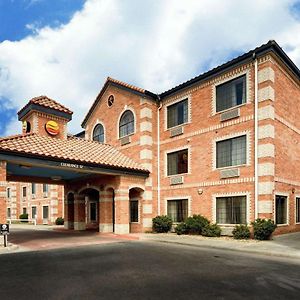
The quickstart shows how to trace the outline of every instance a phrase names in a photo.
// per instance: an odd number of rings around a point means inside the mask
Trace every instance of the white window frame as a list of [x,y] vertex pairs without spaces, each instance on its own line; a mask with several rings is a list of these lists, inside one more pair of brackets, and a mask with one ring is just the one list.
[[103,126],[104,134],[104,139],[103,143],[106,143],[106,129],[104,123],[98,119],[97,119],[95,123],[92,128],[90,135],[90,140],[93,141],[94,141],[93,139],[93,135],[95,128],[97,125],[101,125]]
[[[22,199],[27,199],[28,193],[27,186],[22,186],[21,189],[21,195]],[[26,191],[26,195],[25,197],[23,191],[25,187]]]
[[[11,195],[11,190],[12,192],[11,187],[7,187],[6,191],[6,195],[7,199],[11,199],[12,198]],[[9,190],[9,194],[8,192]]]
[[[217,198],[228,197],[235,197],[246,196],[246,223],[249,224],[250,224],[250,217],[251,197],[251,193],[249,192],[233,192],[233,193],[213,194],[212,197],[212,204],[213,202],[212,213],[213,211],[212,217],[213,223],[216,223],[217,222],[216,217],[217,213],[216,206]],[[224,224],[218,223],[219,226],[228,227],[233,227],[239,224]]]
[[[188,195],[190,196],[182,195],[183,196],[178,196],[170,197],[172,196],[164,198],[165,206],[164,204],[165,208],[165,215],[167,215],[168,211],[167,212],[168,202],[170,200],[186,200],[184,199],[188,200],[188,213],[187,217],[190,217],[192,214],[191,208],[192,202],[192,196]],[[175,224],[177,224],[176,222]]]
[[[251,98],[250,94],[251,88],[250,89],[251,84],[250,77],[250,69],[248,69],[230,76],[225,76],[225,78],[221,77],[220,78],[216,83],[212,85],[212,116],[217,115],[236,108],[244,106],[251,102],[250,99]],[[242,76],[246,74],[246,99],[245,103],[240,104],[224,110],[217,112],[216,109],[216,90],[218,86],[235,79]]]
[[[273,220],[277,227],[282,227],[290,225],[289,216],[289,204],[290,202],[289,197],[289,193],[285,192],[275,191],[274,194],[273,205],[274,203],[274,213]],[[286,217],[287,223],[283,224],[277,224],[276,221],[276,196],[283,196],[287,198],[287,215]]]
[[50,205],[48,204],[44,204],[43,206],[42,204],[42,220],[44,220],[44,208],[43,210],[44,207],[48,207],[48,216],[47,220],[50,221]]
[[[300,194],[295,194],[295,207],[294,208],[295,214],[294,218],[295,217],[294,221],[295,219],[295,225],[296,225],[300,224],[300,220],[298,223],[297,220],[297,209],[296,211],[297,207],[297,203],[296,199],[299,198],[300,200]],[[300,204],[299,207],[300,209]]]
[[[219,137],[213,140],[213,145],[212,143],[213,152],[212,150],[213,155],[212,168],[214,170],[218,170],[229,169],[247,166],[250,166],[251,162],[250,160],[251,156],[251,136],[250,131],[242,131],[244,132],[239,132],[230,134],[225,136]],[[245,164],[230,166],[223,167],[217,168],[216,164],[217,160],[217,142],[223,141],[239,137],[246,135],[246,162]]]
[[[119,139],[119,140],[128,136],[131,136],[137,133],[137,117],[134,109],[133,108],[126,105],[125,106],[122,111],[119,115],[117,123],[117,139]],[[133,113],[134,119],[134,129],[133,133],[131,133],[127,135],[120,137],[120,133],[119,128],[120,121],[122,116],[127,110],[131,111]]]
[[[171,101],[164,105],[164,127],[165,131],[168,131],[178,127],[181,127],[191,123],[192,119],[191,118],[191,94],[188,94],[181,97]],[[173,127],[168,128],[168,121],[167,123],[168,117],[168,107],[178,103],[184,100],[187,99],[188,101],[188,121],[185,123],[180,124]]]
[[[164,157],[165,163],[164,161],[164,165],[165,173],[164,171],[165,177],[165,178],[169,178],[174,177],[187,175],[191,174],[191,147],[190,145],[186,145],[181,147],[171,149],[164,152],[165,153]],[[168,175],[168,154],[170,154],[176,152],[181,151],[184,150],[188,150],[188,172],[186,173],[176,174],[172,175]]]
[[35,207],[36,209],[36,220],[37,218],[37,205],[32,205],[31,208],[31,218],[33,218],[32,213],[32,208]]

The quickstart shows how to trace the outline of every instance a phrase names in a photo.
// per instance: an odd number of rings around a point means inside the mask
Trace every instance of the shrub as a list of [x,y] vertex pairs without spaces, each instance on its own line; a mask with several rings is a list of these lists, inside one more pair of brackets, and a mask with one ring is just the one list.
[[250,231],[247,225],[240,224],[242,225],[236,225],[232,232],[234,239],[249,239],[250,237]]
[[172,219],[168,216],[164,215],[162,216],[157,216],[154,218],[152,220],[153,225],[152,226],[154,232],[161,233],[165,233],[171,230],[172,224]]
[[254,231],[254,238],[258,240],[266,240],[270,239],[271,236],[277,226],[272,220],[268,219],[262,219],[258,218],[253,222],[252,223]]
[[201,215],[193,215],[192,217],[188,217],[184,223],[185,223],[186,229],[186,233],[193,234],[202,234],[202,232],[203,228],[210,224],[210,221],[206,218]]
[[186,223],[182,222],[183,223],[180,223],[176,226],[175,231],[177,234],[178,235],[186,234],[187,232],[187,230]]
[[64,219],[62,217],[58,217],[55,222],[56,225],[64,225]]
[[20,220],[21,218],[21,222],[28,222],[28,214],[26,213],[24,213],[20,215],[19,218]]
[[203,236],[212,237],[219,237],[221,234],[221,229],[219,225],[215,224],[207,224],[202,230],[202,234]]

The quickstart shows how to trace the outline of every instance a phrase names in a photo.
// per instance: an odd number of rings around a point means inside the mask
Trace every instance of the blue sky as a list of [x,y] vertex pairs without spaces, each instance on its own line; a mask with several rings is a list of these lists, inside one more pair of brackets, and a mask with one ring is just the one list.
[[300,66],[300,0],[255,0],[251,1],[229,0],[168,0],[162,1],[142,0],[0,0],[0,136],[18,133],[22,130],[16,119],[16,112],[32,97],[44,94],[62,103],[74,111],[74,118],[69,127],[70,132],[75,133],[81,130],[80,124],[108,75],[155,92],[161,92],[231,59],[240,54],[273,39],[279,43],[298,66]]

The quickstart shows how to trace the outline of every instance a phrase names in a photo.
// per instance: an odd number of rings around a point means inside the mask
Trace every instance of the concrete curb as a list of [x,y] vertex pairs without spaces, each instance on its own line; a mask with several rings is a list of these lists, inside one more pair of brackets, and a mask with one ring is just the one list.
[[[283,253],[278,251],[270,251],[263,249],[254,249],[244,248],[232,247],[221,245],[202,243],[201,245],[201,241],[197,240],[192,240],[191,242],[187,241],[170,240],[164,239],[155,238],[147,237],[141,237],[140,240],[143,241],[148,241],[161,243],[172,244],[182,245],[187,246],[191,246],[200,248],[211,249],[211,248],[216,249],[230,251],[234,251],[242,253],[254,254],[259,255],[269,256],[285,258],[300,259],[300,251],[297,251],[297,253],[292,253],[296,251],[292,249],[290,254],[287,250]],[[290,249],[285,249],[288,250]]]
[[0,254],[5,254],[17,251],[18,249],[19,251],[19,246],[14,244],[9,243],[7,247],[3,247],[5,246],[1,244],[0,247]]

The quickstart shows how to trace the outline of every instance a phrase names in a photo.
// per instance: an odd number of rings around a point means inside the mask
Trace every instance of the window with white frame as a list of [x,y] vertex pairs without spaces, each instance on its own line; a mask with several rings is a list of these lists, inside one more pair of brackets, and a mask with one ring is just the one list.
[[11,188],[7,188],[7,198],[11,198]]
[[27,195],[27,188],[26,187],[22,187],[22,196],[24,199]]
[[32,219],[35,219],[37,216],[37,207],[36,206],[32,206],[31,209],[31,215]]
[[276,210],[275,223],[278,224],[287,224],[287,196],[277,195],[275,197],[275,212]]
[[43,184],[43,193],[46,194],[48,193],[48,184]]
[[167,215],[171,218],[173,222],[183,222],[188,216],[188,199],[177,199],[175,200],[168,200],[167,203]]
[[32,183],[31,185],[31,189],[32,195],[35,195],[36,193],[36,183]]
[[134,133],[134,115],[132,111],[128,110],[126,110],[122,115],[119,124],[119,137],[121,138],[123,137]]
[[167,174],[168,176],[173,175],[188,173],[188,149],[183,149],[185,150],[182,150],[170,153],[167,154]]
[[97,124],[94,129],[93,132],[93,140],[101,143],[104,143],[104,128],[102,124]]
[[11,218],[11,208],[7,208],[7,218]]
[[234,79],[224,83],[217,86],[216,87],[216,112],[219,112],[242,104],[246,102],[246,75],[242,76]]
[[188,122],[188,99],[185,99],[181,101],[171,105],[167,107],[167,128],[171,128]]
[[233,166],[246,164],[247,156],[247,140],[246,135],[245,135],[237,137],[220,141],[219,140],[216,144],[216,167],[219,168]]
[[296,200],[296,223],[300,223],[300,197],[297,197]]
[[130,203],[130,222],[138,222],[138,213],[139,215],[138,208],[138,200],[131,200]]
[[217,197],[216,200],[216,222],[219,224],[246,224],[247,220],[246,215],[246,196],[234,196],[232,197]]

